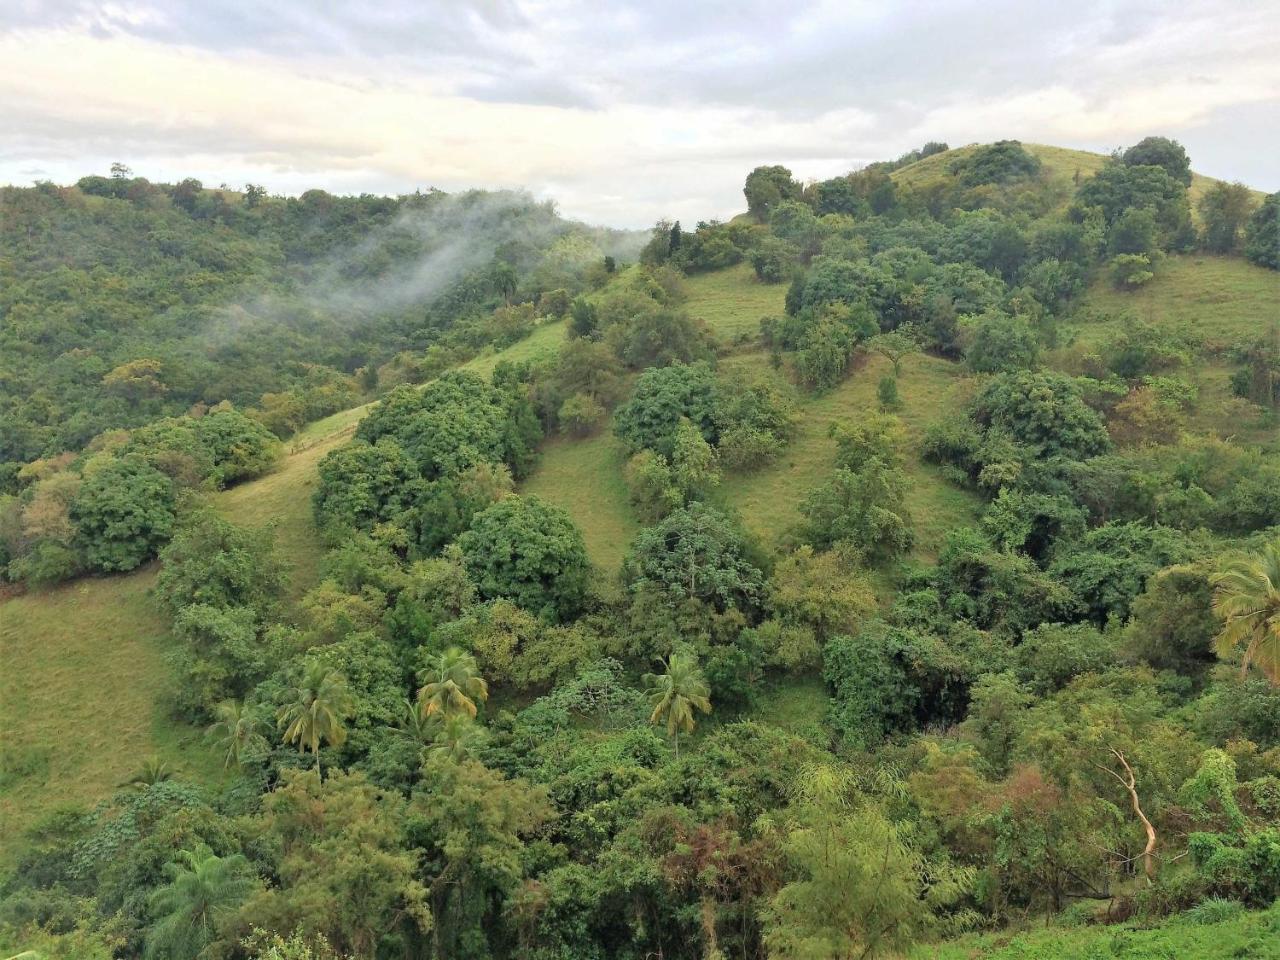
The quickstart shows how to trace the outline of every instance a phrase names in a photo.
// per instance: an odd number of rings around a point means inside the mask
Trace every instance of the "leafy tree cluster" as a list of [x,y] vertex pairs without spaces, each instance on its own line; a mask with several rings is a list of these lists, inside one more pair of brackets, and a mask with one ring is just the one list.
[[233,408],[222,406],[195,417],[166,418],[132,431],[122,431],[105,437],[96,451],[35,461],[16,473],[20,493],[0,502],[0,531],[9,579],[37,585],[48,585],[86,571],[111,573],[131,570],[150,559],[168,542],[188,491],[220,487],[262,475],[274,467],[280,455],[280,444],[263,426]]

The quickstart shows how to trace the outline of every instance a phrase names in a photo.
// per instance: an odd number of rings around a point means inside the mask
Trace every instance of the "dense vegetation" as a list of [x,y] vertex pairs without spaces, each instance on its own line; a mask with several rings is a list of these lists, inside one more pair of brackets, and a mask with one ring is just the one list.
[[[352,337],[353,350],[410,350],[368,383],[381,396],[345,440],[320,456],[309,491],[323,554],[315,582],[293,583],[272,529],[245,526],[207,507],[208,490],[269,471],[281,452],[263,404],[114,422],[81,452],[25,451],[2,514],[9,576],[32,587],[82,571],[125,571],[160,553],[153,601],[170,623],[171,719],[202,726],[225,771],[221,779],[180,778],[154,757],[98,805],[42,810],[0,881],[0,945],[79,957],[217,958],[842,958],[892,956],[1206,955],[1260,949],[1277,928],[1280,867],[1280,335],[1271,316],[1229,331],[1089,305],[1099,288],[1124,301],[1188,255],[1247,257],[1265,275],[1278,205],[1234,184],[1195,185],[1180,145],[1150,137],[1084,175],[1052,171],[1037,152],[1013,141],[953,151],[940,144],[818,184],[798,184],[783,166],[758,167],[745,180],[747,214],[728,223],[657,224],[636,265],[597,259],[546,287],[514,270],[505,303],[440,307],[439,340],[390,342],[377,322]],[[592,564],[578,514],[524,489],[543,456],[608,443],[638,529],[616,574]],[[830,428],[831,461],[791,496],[797,516],[775,540],[758,537],[725,490],[787,462],[811,406],[875,370],[874,404],[844,407]],[[750,334],[721,338],[689,303],[692,278],[738,266],[786,303]],[[558,349],[481,372],[444,369],[439,350],[482,314],[471,348],[532,327],[540,311],[565,320]],[[977,503],[980,516],[921,551],[921,464],[940,485]],[[925,362],[953,369],[964,389],[913,435],[904,414],[909,369]],[[1011,937],[1031,920],[1056,926],[1050,940]],[[99,178],[78,193],[128,192],[121,178]],[[213,203],[178,186],[164,204]]]

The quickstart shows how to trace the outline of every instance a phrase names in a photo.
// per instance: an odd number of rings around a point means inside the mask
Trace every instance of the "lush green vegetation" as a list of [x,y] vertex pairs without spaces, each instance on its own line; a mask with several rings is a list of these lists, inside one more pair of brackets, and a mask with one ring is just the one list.
[[[592,255],[548,280],[550,249],[591,235],[556,222],[548,249],[486,263],[481,294],[426,307],[439,335],[392,343],[390,316],[374,317],[349,343],[386,361],[359,360],[346,402],[378,401],[280,430],[276,402],[250,396],[208,409],[166,408],[151,354],[122,359],[101,389],[153,395],[129,415],[98,424],[84,449],[23,452],[0,508],[7,572],[26,592],[0,602],[6,656],[24,668],[5,680],[1,810],[16,840],[0,865],[0,947],[79,957],[801,958],[1269,955],[1280,883],[1280,482],[1277,275],[1257,252],[1270,215],[1251,192],[1197,179],[1177,143],[1153,137],[1110,159],[1008,142],[951,151],[940,143],[820,184],[798,184],[784,167],[759,167],[744,183],[748,213],[728,223],[658,224],[633,266]],[[159,217],[215,222],[219,236],[245,222],[292,250],[291,202],[256,199],[222,215],[207,191],[135,188]],[[124,176],[38,193],[112,210],[138,202]],[[341,250],[342,219],[326,222],[322,254]],[[424,253],[394,245],[378,270]],[[95,406],[92,391],[59,402]]]

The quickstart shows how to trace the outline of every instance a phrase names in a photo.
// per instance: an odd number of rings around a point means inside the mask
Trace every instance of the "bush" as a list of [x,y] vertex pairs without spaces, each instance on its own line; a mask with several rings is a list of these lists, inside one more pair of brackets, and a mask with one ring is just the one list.
[[132,570],[153,556],[168,540],[177,515],[173,481],[135,454],[110,461],[94,470],[85,480],[71,505],[71,516],[77,527],[76,540],[89,568],[105,572],[116,572]]
[[537,498],[511,495],[476,515],[467,531],[457,540],[466,569],[483,600],[505,598],[551,622],[569,619],[579,613],[586,604],[590,569],[582,536],[566,512]]

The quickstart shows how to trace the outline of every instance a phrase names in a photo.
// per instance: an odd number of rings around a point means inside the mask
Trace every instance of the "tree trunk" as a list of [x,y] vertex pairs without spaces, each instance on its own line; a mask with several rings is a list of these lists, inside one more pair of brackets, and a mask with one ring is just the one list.
[[1157,834],[1153,825],[1142,809],[1136,789],[1136,776],[1125,756],[1113,747],[1110,751],[1120,762],[1125,772],[1124,777],[1107,767],[1102,767],[1122,784],[1129,794],[1132,808],[1144,827],[1147,838],[1142,854],[1144,874],[1149,884],[1154,881],[1156,872],[1154,860],[1154,851],[1157,844]]

